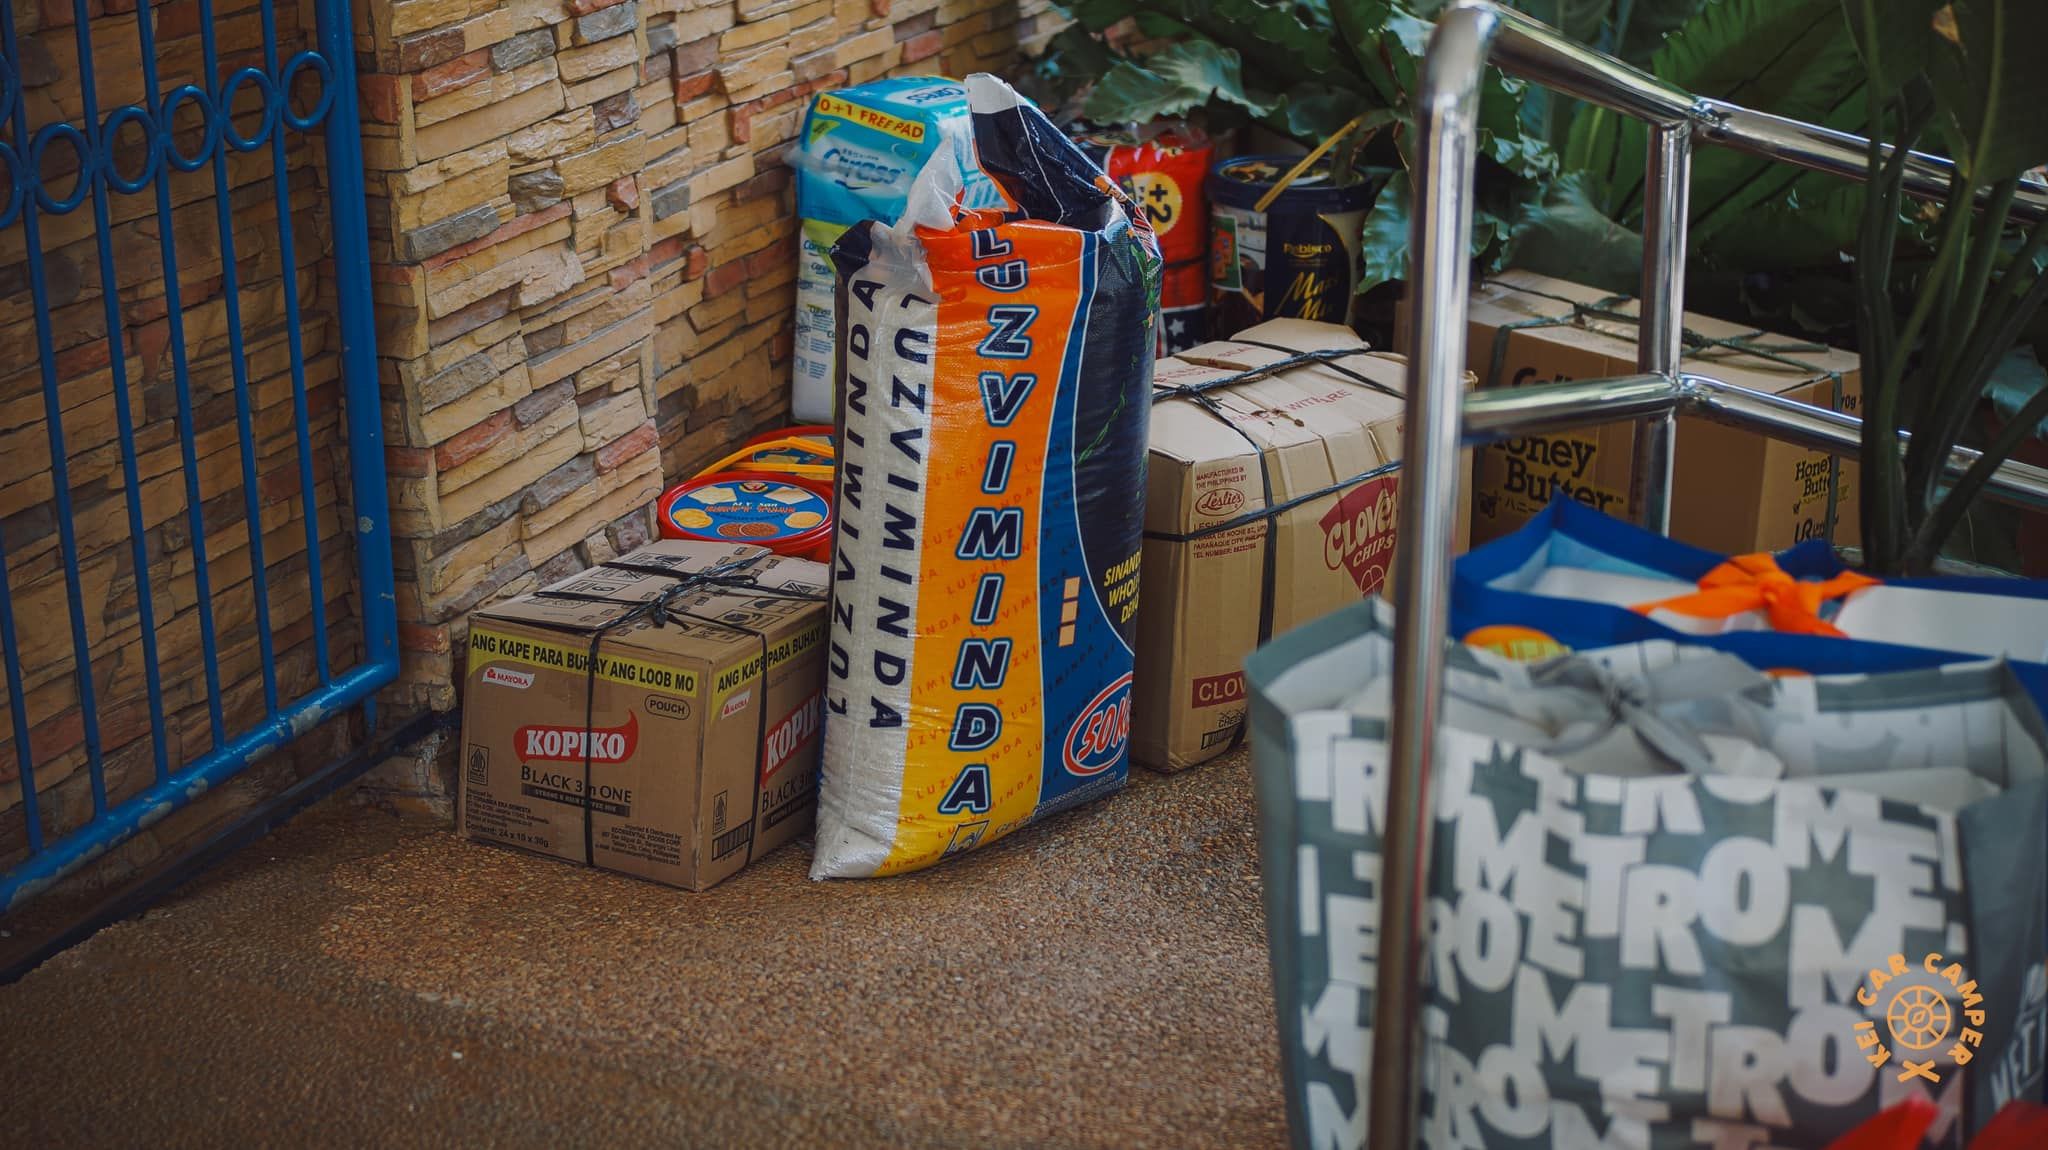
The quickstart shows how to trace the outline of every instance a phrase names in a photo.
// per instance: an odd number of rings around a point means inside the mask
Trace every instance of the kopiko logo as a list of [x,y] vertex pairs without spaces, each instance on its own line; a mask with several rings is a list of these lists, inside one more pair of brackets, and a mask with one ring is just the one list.
[[637,742],[637,717],[630,713],[624,725],[613,728],[600,728],[587,731],[580,727],[530,726],[519,728],[514,737],[521,758],[531,761],[584,761],[586,738],[592,763],[621,763],[633,755]]
[[1345,494],[1319,521],[1325,533],[1325,561],[1330,570],[1348,570],[1363,595],[1374,594],[1385,581],[1394,548],[1398,502],[1397,476],[1389,475],[1360,485]]
[[486,684],[501,685],[521,689],[529,688],[536,678],[532,672],[517,671],[497,666],[489,666],[484,669],[481,680]]
[[811,744],[819,730],[823,711],[823,694],[822,689],[808,698],[765,735],[761,777],[764,784],[792,759],[797,751]]
[[[1855,1023],[1856,1043],[1872,1067],[1883,1068],[1891,1061],[1896,1048],[1901,1068],[1896,1077],[1901,1084],[1917,1078],[1939,1084],[1938,1056],[1930,1054],[1947,1041],[1946,1057],[1955,1068],[1967,1065],[1982,1042],[1985,1013],[1982,996],[1959,963],[1945,962],[1939,953],[1929,953],[1917,970],[1900,954],[1891,955],[1885,969],[1871,969],[1866,983],[1858,987],[1855,1000],[1866,1009],[1882,1007],[1884,1028],[1893,1046],[1888,1046],[1876,1022],[1868,1019]],[[1951,1005],[1950,998],[1960,998],[1960,1011]]]
[[1205,493],[1199,497],[1196,503],[1197,512],[1205,516],[1225,516],[1237,512],[1247,503],[1244,494],[1236,488],[1218,488]]
[[1070,729],[1065,744],[1065,766],[1070,773],[1079,776],[1092,776],[1107,770],[1118,762],[1127,743],[1130,729],[1130,691],[1132,676],[1126,673],[1097,694]]

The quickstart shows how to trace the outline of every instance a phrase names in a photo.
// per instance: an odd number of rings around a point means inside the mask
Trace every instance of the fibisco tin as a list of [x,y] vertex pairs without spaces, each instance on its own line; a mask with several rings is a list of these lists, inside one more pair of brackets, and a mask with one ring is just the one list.
[[1161,287],[1162,354],[1171,355],[1207,341],[1209,237],[1209,209],[1204,184],[1212,156],[1211,142],[1199,129],[1175,122],[1133,131],[1094,131],[1075,137],[1076,143],[1146,211],[1159,241],[1164,264]]
[[1338,186],[1333,180],[1328,159],[1320,160],[1292,181],[1260,211],[1258,205],[1301,157],[1259,155],[1231,158],[1216,165],[1207,182],[1213,222],[1211,241],[1211,326],[1222,337],[1272,318],[1297,318],[1339,324],[1348,324],[1357,282],[1364,220],[1376,194],[1377,180]]
[[687,480],[662,494],[657,505],[661,534],[667,538],[757,544],[781,554],[822,561],[829,559],[832,539],[832,493],[829,483],[788,475],[726,471]]

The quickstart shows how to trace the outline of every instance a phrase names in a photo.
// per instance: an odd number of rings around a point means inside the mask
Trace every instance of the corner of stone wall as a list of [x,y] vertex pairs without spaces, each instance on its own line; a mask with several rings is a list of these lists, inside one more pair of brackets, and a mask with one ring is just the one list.
[[[749,433],[787,421],[796,250],[792,173],[781,161],[813,92],[893,74],[1005,70],[1040,23],[1009,0],[366,0],[358,45],[403,670],[380,704],[390,727],[423,710],[456,708],[469,611],[492,600],[525,592],[642,544],[653,535],[651,504],[666,480],[687,475]],[[439,811],[453,788],[453,755],[435,741],[396,756],[365,783],[370,795]]]

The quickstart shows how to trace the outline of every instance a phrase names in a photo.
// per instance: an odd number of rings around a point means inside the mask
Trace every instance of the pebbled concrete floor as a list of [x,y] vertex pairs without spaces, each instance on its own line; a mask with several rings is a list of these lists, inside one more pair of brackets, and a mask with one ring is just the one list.
[[696,895],[459,840],[450,832],[341,802],[317,807],[138,919],[111,927],[0,993],[0,1145],[29,1147],[400,1146],[1037,1147],[1255,1150],[1285,1143],[1247,757],[1242,753],[1170,779],[1137,771],[1125,793],[923,874],[872,882],[810,883],[806,844],[787,846],[712,892]]

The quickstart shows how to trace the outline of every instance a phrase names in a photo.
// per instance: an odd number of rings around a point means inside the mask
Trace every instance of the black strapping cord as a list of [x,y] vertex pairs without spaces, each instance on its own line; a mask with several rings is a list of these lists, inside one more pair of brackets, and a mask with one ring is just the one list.
[[[1315,361],[1335,372],[1384,395],[1397,399],[1405,399],[1405,393],[1382,382],[1374,380],[1341,364],[1336,360],[1369,353],[1373,350],[1364,346],[1356,349],[1343,349],[1330,354],[1328,358]],[[1240,336],[1228,341],[1249,346],[1292,354],[1301,354],[1281,345],[1269,344],[1262,341],[1246,339]]]
[[[757,703],[757,733],[754,761],[751,766],[752,792],[746,816],[750,825],[747,862],[751,862],[756,841],[750,826],[757,816],[761,778],[760,758],[765,752],[767,697],[767,633],[677,609],[675,601],[704,589],[738,591],[757,597],[824,602],[824,593],[807,593],[763,586],[750,575],[737,575],[773,553],[764,551],[701,571],[680,571],[667,567],[614,560],[598,565],[604,568],[678,580],[652,599],[641,602],[615,618],[598,626],[591,634],[586,659],[585,710],[583,728],[583,784],[581,796],[585,865],[594,866],[593,770],[594,700],[600,645],[609,633],[639,621],[651,618],[657,628],[685,618],[757,637],[761,644],[761,698]],[[540,591],[535,598],[614,604],[621,601],[610,597],[567,591]],[[542,628],[580,633],[581,629],[563,625],[533,624]]]
[[1261,520],[1274,518],[1297,507],[1332,494],[1336,494],[1400,470],[1403,462],[1397,460],[1379,466],[1346,479],[1303,493],[1271,507],[1256,510],[1188,532],[1145,531],[1144,538],[1173,543],[1189,542],[1225,532]]

